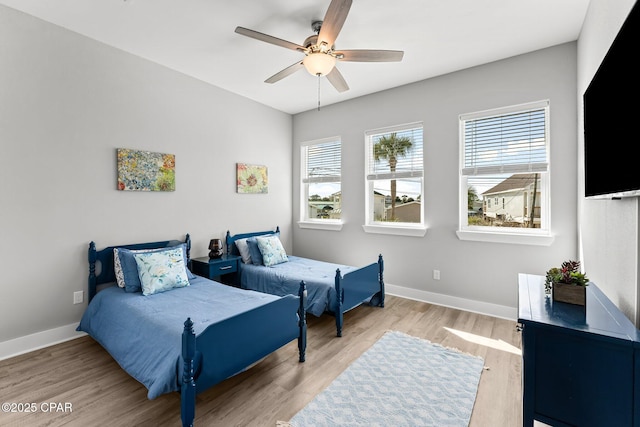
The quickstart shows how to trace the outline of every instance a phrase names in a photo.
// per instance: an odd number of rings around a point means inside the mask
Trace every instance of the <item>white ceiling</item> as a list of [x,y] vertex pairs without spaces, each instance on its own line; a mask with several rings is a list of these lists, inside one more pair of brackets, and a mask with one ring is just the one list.
[[331,0],[0,0],[0,4],[19,10],[104,43],[285,112],[293,114],[317,108],[319,92],[321,104],[326,105],[435,76],[578,39],[590,0],[354,0],[343,28],[336,41],[336,49],[380,49],[405,50],[404,59],[398,63],[368,63],[338,62],[338,67],[351,89],[339,94],[323,77],[318,88],[318,79],[302,70],[274,84],[263,83],[265,79],[302,58],[304,54],[236,34],[235,27],[241,26],[299,44],[312,34],[311,22],[323,18]]

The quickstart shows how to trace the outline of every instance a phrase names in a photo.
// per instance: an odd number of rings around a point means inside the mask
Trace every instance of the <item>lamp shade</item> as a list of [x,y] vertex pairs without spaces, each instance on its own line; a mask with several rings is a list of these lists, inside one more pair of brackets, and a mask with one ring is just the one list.
[[209,245],[210,252],[209,253],[209,258],[213,259],[214,258],[220,258],[223,254],[223,245],[221,239],[211,239]]
[[328,74],[334,67],[336,62],[336,58],[326,53],[318,52],[307,54],[307,56],[303,59],[303,64],[308,72],[312,75],[316,76],[318,74],[323,76]]

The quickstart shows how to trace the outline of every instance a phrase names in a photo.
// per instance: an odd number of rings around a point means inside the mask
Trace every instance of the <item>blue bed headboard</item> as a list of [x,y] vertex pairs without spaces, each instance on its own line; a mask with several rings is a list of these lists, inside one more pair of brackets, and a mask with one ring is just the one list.
[[[116,282],[114,267],[113,248],[124,248],[132,250],[161,248],[174,246],[185,243],[187,252],[186,256],[189,263],[190,257],[190,252],[191,244],[190,235],[187,233],[184,241],[176,240],[131,244],[111,246],[98,251],[93,241],[90,242],[88,251],[89,271],[88,283],[89,293],[88,297],[89,301],[96,295],[98,285]],[[96,266],[100,270],[96,273]]]
[[239,255],[239,253],[235,243],[236,240],[262,235],[276,234],[280,232],[279,226],[277,226],[275,231],[266,231],[254,232],[238,234],[232,236],[228,230],[226,236],[226,250],[227,254]]

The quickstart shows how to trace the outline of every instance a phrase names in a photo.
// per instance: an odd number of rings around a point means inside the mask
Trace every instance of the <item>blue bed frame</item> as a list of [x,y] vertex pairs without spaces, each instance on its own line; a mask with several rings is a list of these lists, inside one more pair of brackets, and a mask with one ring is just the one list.
[[[380,254],[377,262],[348,273],[342,276],[340,269],[336,270],[335,280],[334,284],[336,292],[336,312],[328,312],[336,317],[336,332],[338,337],[342,337],[343,323],[343,317],[344,313],[360,305],[369,298],[369,305],[384,307],[385,298],[384,271],[384,263],[382,255]],[[231,235],[229,230],[226,234],[226,248],[227,252],[235,255],[240,255],[234,242],[237,240],[267,234],[276,234],[280,232],[279,226],[275,231],[270,231],[254,232]],[[305,281],[304,276],[298,279]]]
[[[289,295],[263,306],[240,313],[223,321],[212,324],[196,337],[191,319],[186,318],[182,335],[182,358],[184,362],[180,391],[181,395],[181,417],[183,426],[194,426],[196,395],[231,376],[239,372],[295,339],[298,339],[299,362],[305,362],[307,338],[306,314],[304,306],[306,298],[306,287],[302,281],[297,296]],[[113,246],[97,251],[94,241],[90,243],[88,252],[89,270],[88,285],[90,302],[99,290],[100,285],[108,286],[116,281],[113,263],[113,248],[125,248],[133,250],[170,247],[186,242],[188,260],[191,244],[189,233],[184,242],[176,240]],[[292,311],[297,313],[296,322],[292,325],[291,318]]]

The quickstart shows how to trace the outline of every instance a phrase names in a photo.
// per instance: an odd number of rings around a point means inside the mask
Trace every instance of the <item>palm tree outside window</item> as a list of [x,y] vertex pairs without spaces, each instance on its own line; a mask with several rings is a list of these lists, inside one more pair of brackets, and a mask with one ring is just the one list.
[[423,130],[421,122],[412,124],[372,131],[366,133],[367,154],[367,224],[372,225],[415,224],[420,225],[424,223],[424,210],[422,204],[423,178]]

